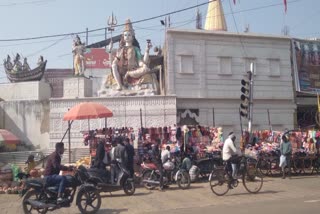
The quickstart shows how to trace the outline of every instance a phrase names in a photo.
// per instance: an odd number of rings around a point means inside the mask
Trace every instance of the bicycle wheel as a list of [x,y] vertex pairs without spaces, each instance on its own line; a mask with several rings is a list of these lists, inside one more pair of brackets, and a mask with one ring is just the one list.
[[320,159],[316,158],[318,159],[314,160],[312,168],[312,170],[311,174],[320,175]]
[[215,170],[213,171],[212,171],[209,177],[210,187],[212,192],[218,196],[222,196],[226,194],[229,190],[228,183],[228,179],[227,181],[228,176],[226,172],[223,170]]
[[303,166],[302,168],[303,163],[301,159],[297,158],[294,158],[292,162],[293,162],[293,172],[297,175],[298,175],[302,174],[303,170]]
[[258,161],[257,167],[261,173],[262,175],[267,176],[269,174],[270,168],[270,162],[264,159],[262,159]]
[[247,169],[242,178],[243,184],[246,190],[250,193],[258,193],[261,189],[263,185],[263,176],[260,172],[259,170],[252,166],[247,166]]
[[190,188],[191,181],[189,173],[186,171],[179,171],[178,175],[177,176],[177,183],[180,189],[186,189]]
[[279,165],[279,161],[280,163],[279,159],[275,159],[271,161],[270,164],[270,174],[273,176],[280,176],[282,172],[281,166],[280,168]]

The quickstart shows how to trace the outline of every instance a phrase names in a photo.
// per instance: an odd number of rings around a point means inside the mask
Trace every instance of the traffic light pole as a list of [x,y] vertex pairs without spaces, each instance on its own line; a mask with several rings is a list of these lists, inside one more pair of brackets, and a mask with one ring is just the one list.
[[254,63],[252,63],[250,64],[249,79],[250,83],[249,98],[249,107],[248,124],[248,131],[250,135],[250,142],[252,138],[252,128],[253,112],[253,94],[254,72]]

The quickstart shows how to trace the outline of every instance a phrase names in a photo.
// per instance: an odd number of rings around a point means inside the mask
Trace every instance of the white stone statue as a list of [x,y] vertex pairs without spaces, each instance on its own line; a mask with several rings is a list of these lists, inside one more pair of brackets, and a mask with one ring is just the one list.
[[134,30],[133,30],[131,21],[128,19],[126,22],[125,26],[117,52],[114,57],[112,64],[112,71],[113,77],[110,81],[110,76],[106,79],[106,84],[109,80],[109,84],[116,83],[116,90],[121,91],[119,90],[131,88],[135,86],[140,86],[144,84],[153,84],[156,80],[153,76],[148,66],[149,60],[149,51],[152,46],[151,42],[149,41],[146,47],[145,52],[143,58],[142,56],[139,44],[135,37]]
[[44,61],[43,56],[39,56],[37,64],[38,66],[42,64]]
[[30,71],[31,69],[27,61],[27,58],[24,58],[24,60],[22,68],[23,71]]
[[8,70],[12,70],[13,66],[13,64],[12,64],[10,55],[7,55],[7,59],[4,60],[4,64]]
[[22,69],[22,63],[20,61],[20,55],[17,53],[15,58],[13,62],[14,62],[13,65],[12,73],[13,72],[20,72]]
[[74,58],[74,68],[75,70],[74,75],[83,75],[85,70],[85,59],[84,55],[85,51],[85,44],[81,42],[80,37],[79,38],[78,34],[74,40],[72,50]]

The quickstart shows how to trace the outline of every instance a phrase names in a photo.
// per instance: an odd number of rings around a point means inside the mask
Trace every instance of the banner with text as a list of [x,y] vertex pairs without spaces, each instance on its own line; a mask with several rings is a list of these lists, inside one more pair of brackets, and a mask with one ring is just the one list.
[[300,92],[312,93],[315,94],[320,93],[320,41],[307,40],[303,40],[293,39],[292,42],[292,51],[293,65],[295,80],[296,90]]
[[86,69],[102,69],[111,68],[111,63],[109,59],[109,55],[104,48],[90,48],[86,50],[85,57]]

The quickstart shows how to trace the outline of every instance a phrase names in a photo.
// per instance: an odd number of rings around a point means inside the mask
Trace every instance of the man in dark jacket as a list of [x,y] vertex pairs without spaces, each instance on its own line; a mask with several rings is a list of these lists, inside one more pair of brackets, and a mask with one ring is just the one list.
[[127,154],[126,149],[123,143],[123,139],[122,138],[118,138],[117,141],[118,143],[116,147],[115,146],[114,155],[115,159],[120,163],[123,168],[126,168],[127,164],[128,158]]
[[104,165],[103,161],[105,154],[104,141],[102,140],[100,140],[97,147],[95,160],[94,161],[94,165],[92,165],[96,168],[101,169],[105,169],[105,163]]
[[68,170],[72,170],[72,167],[68,167],[61,165],[61,157],[64,152],[64,143],[60,142],[55,144],[55,152],[52,153],[48,158],[46,166],[44,173],[45,181],[46,181],[46,185],[51,186],[59,185],[57,203],[62,203],[67,201],[67,199],[62,199],[62,195],[64,191],[66,182],[66,177],[64,176],[59,176],[60,170],[64,170],[64,171]]
[[125,146],[127,154],[128,161],[127,162],[127,169],[129,170],[131,178],[132,176],[133,178],[134,172],[134,157],[135,153],[134,148],[130,143],[130,142],[129,138],[127,138],[123,141],[125,141]]

